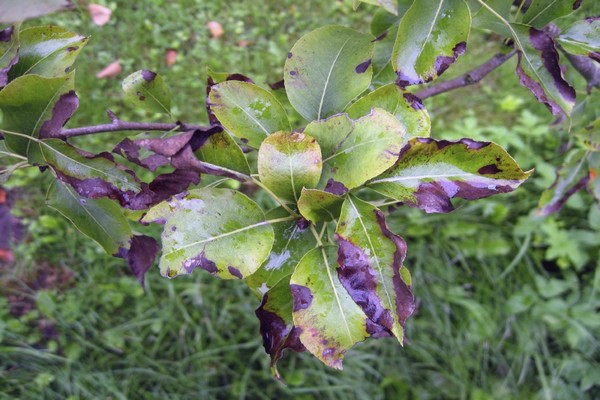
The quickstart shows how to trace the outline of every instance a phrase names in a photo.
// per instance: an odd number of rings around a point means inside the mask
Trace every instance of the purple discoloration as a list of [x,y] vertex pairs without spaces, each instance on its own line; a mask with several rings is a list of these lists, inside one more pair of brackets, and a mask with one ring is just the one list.
[[312,302],[313,298],[311,291],[308,287],[303,286],[294,284],[291,284],[290,287],[293,299],[293,312],[296,312],[308,308]]
[[290,52],[288,52],[287,57],[289,59],[291,59],[293,56],[294,55]]
[[158,245],[155,239],[151,237],[143,235],[137,236],[137,235],[132,238],[130,247],[127,258],[130,269],[140,284],[144,287],[144,277],[146,272],[154,265],[154,261],[158,250]]
[[134,210],[141,210],[146,209],[167,199],[174,195],[184,192],[192,184],[198,184],[200,181],[200,174],[193,170],[187,169],[177,169],[173,172],[159,175],[149,184],[143,183],[141,191],[128,199],[127,208]]
[[71,46],[66,48],[67,52],[72,52],[77,50],[80,48],[77,46]]
[[310,221],[306,220],[306,219],[302,217],[296,221],[296,225],[300,230],[304,230],[308,228],[310,225],[311,224]]
[[374,323],[371,319],[367,318],[366,317],[365,323],[366,321],[366,330],[369,335],[374,338],[377,338],[390,337],[394,335],[386,328],[381,325]]
[[498,168],[496,164],[490,164],[485,166],[478,169],[478,173],[480,174],[487,175],[493,175],[498,173],[502,171],[502,170]]
[[61,95],[59,99],[54,105],[51,116],[51,119],[44,122],[40,130],[39,135],[41,139],[58,137],[62,127],[66,124],[77,109],[79,105],[79,101],[75,91],[70,91],[62,95]]
[[293,70],[288,73],[292,76],[296,76],[297,75],[297,71]]
[[326,187],[325,185],[324,191],[327,192],[340,196],[341,196],[345,195],[348,191],[348,189],[340,182],[335,181],[332,177],[327,182]]
[[0,31],[0,42],[8,42],[12,40],[12,36],[14,31],[14,26],[11,26],[5,29],[1,30]]
[[389,32],[387,31],[384,32],[373,40],[372,42],[382,41],[382,40],[386,38]]
[[140,148],[133,140],[126,138],[116,145],[112,151],[117,154],[119,154],[128,160],[134,163],[150,170],[151,171],[155,171],[158,167],[169,164],[169,159],[163,155],[154,154],[144,159],[139,159],[139,150]]
[[[464,54],[467,46],[466,42],[460,42],[453,48],[451,56],[437,56],[434,66],[437,72],[437,76],[439,76],[449,68],[449,66],[453,64],[460,55]],[[427,77],[427,81],[433,80],[436,76]]]
[[150,82],[154,80],[157,75],[156,73],[149,70],[145,70],[145,69],[141,71],[142,78],[147,82]]
[[425,108],[420,98],[415,95],[411,93],[404,93],[403,96],[404,98],[410,106],[414,109],[418,111],[424,110]]
[[573,10],[576,10],[581,6],[582,0],[575,0],[573,4]]
[[232,266],[228,266],[228,271],[234,276],[239,279],[243,279],[243,276],[241,272],[236,268]]
[[370,59],[368,59],[368,60],[364,62],[357,65],[355,69],[355,72],[359,74],[361,74],[367,71],[367,70],[371,64],[372,60]]
[[269,87],[273,90],[277,90],[285,88],[284,80],[281,80],[274,83],[269,84]]
[[218,269],[216,265],[213,261],[206,258],[203,250],[198,256],[187,259],[182,265],[185,270],[187,274],[191,274],[193,270],[197,267],[199,267],[210,273],[214,275],[218,273]]
[[414,85],[421,83],[423,83],[423,81],[419,79],[414,78],[404,73],[400,70],[396,71],[396,75],[397,73],[396,85],[402,89],[405,89],[407,86]]

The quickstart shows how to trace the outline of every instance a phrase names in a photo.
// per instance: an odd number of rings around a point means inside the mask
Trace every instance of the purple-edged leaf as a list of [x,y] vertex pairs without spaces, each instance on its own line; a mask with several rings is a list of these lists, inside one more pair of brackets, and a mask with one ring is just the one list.
[[572,195],[584,188],[590,179],[591,174],[587,167],[588,154],[586,151],[578,149],[569,153],[563,165],[556,171],[556,180],[548,189],[543,192],[538,205],[540,215],[548,215],[559,211]]
[[21,0],[17,1],[13,0],[0,0],[0,9],[3,13],[0,13],[0,23],[11,23],[41,16],[63,10],[73,9],[75,4],[70,0]]
[[314,138],[304,133],[276,132],[265,139],[261,144],[258,154],[258,169],[260,180],[274,193],[281,198],[288,201],[297,202],[303,188],[313,188],[318,184],[322,169],[322,158],[320,146]]
[[144,210],[173,196],[181,193],[187,190],[189,186],[200,182],[200,174],[193,169],[176,169],[172,172],[158,175],[148,184],[142,183],[142,190],[134,196],[128,196],[127,203],[122,205],[133,210]]
[[454,209],[450,200],[455,197],[471,200],[478,199],[515,190],[532,172],[523,172],[506,151],[496,144],[488,142],[477,142],[470,139],[464,139],[455,142],[425,138],[413,138],[402,150],[400,157],[394,166],[368,183],[368,187],[389,197],[424,210],[429,213],[446,213]]
[[288,54],[284,68],[284,81],[289,100],[293,107],[307,120],[318,120],[343,111],[350,102],[368,88],[371,81],[372,73],[373,37],[345,27],[332,25],[323,27],[311,32],[299,39]]
[[359,186],[368,180],[378,175],[393,165],[396,160],[405,140],[405,128],[392,114],[380,109],[373,109],[369,114],[355,121],[351,120],[346,114],[336,115],[326,120],[314,121],[305,128],[304,133],[308,134],[317,139],[322,151],[323,163],[323,171],[319,187],[323,188],[327,184],[341,183],[348,190]]
[[158,250],[158,245],[155,239],[151,237],[143,235],[136,235],[132,237],[130,247],[127,253],[127,258],[130,269],[143,288],[144,286],[144,277],[147,271],[154,265],[154,261]]
[[600,205],[600,152],[595,152],[590,154],[588,159],[589,175],[589,180],[588,187],[590,191],[598,203]]
[[253,147],[258,148],[264,139],[271,134],[278,131],[290,131],[290,126],[285,111],[279,102],[272,94],[258,86],[250,83],[231,80],[213,86],[208,97],[210,108],[221,124],[231,133]]
[[216,165],[248,175],[251,173],[247,160],[239,146],[227,132],[223,131],[212,135],[205,142],[196,152],[200,160],[211,164]]
[[516,71],[520,79],[521,84],[531,90],[538,100],[547,106],[554,116],[562,113],[571,115],[575,102],[575,91],[563,77],[559,61],[559,56],[552,39],[547,33],[525,25],[517,24],[511,24],[514,34],[515,44],[519,50],[518,55],[519,60]]
[[299,339],[300,329],[293,327],[292,312],[292,297],[289,283],[289,279],[280,282],[263,295],[261,304],[255,313],[260,322],[260,331],[263,338],[263,345],[267,353],[271,359],[271,369],[275,377],[280,378],[276,365],[277,361],[281,358],[285,349],[290,349],[297,352],[301,352],[306,350]]
[[397,0],[353,0],[353,8],[356,10],[360,4],[360,3],[364,3],[374,5],[380,7],[390,13],[394,15],[398,15],[398,9]]
[[372,65],[373,70],[372,87],[378,87],[393,82],[398,78],[392,66],[391,59],[391,55],[397,34],[398,26],[397,23],[386,31],[379,35],[378,36],[375,42]]
[[[44,160],[40,156],[39,144],[26,136],[37,138],[45,122],[53,119],[53,113],[63,113],[61,109],[55,109],[55,105],[63,95],[70,93],[74,88],[74,72],[60,78],[46,78],[36,75],[28,75],[20,77],[10,82],[0,93],[0,112],[3,116],[0,122],[0,129],[3,133],[6,141],[7,147],[17,154],[28,157],[30,162],[42,164]],[[21,135],[10,133],[13,132]]]
[[64,125],[68,122],[79,106],[79,100],[74,90],[72,90],[60,96],[54,105],[53,108],[50,120],[45,121],[40,129],[39,136],[40,139],[51,138],[60,136],[60,132]]
[[572,25],[556,39],[565,51],[574,54],[589,57],[600,63],[600,17],[590,18],[576,22]]
[[[252,291],[260,296],[283,280],[289,287],[289,279],[300,259],[310,250],[316,246],[316,241],[309,228],[297,221],[288,221],[277,223],[272,225],[275,239],[270,253],[268,257],[261,267],[254,273],[246,278],[246,282]],[[268,212],[266,216],[268,220],[290,216],[282,207],[280,207]]]
[[466,43],[469,35],[471,20],[469,8],[464,0],[432,0],[428,1],[415,1],[411,7],[405,14],[401,20],[392,54],[392,65],[398,76],[398,84],[403,87],[431,81],[443,73],[466,49]]
[[344,198],[332,193],[315,189],[303,189],[297,203],[299,211],[303,217],[314,224],[318,222],[334,220],[338,218]]
[[358,100],[347,109],[347,114],[353,119],[357,119],[370,113],[373,108],[380,108],[392,114],[404,125],[408,137],[428,137],[430,134],[431,126],[429,114],[418,97],[401,89],[396,84],[389,84],[379,88]]
[[46,204],[54,209],[71,221],[78,230],[98,243],[110,255],[116,254],[120,248],[128,247],[132,234],[129,224],[120,207],[112,201],[104,198],[96,199],[85,198],[80,195],[72,188],[57,180],[52,185],[47,193]]
[[556,19],[569,14],[576,10],[580,7],[582,0],[532,0],[523,16],[522,21],[525,24],[530,25],[536,28],[541,29],[549,23]]
[[169,88],[162,77],[153,71],[145,70],[140,70],[133,73],[124,79],[122,83],[122,88],[124,92],[124,99],[130,103],[145,110],[158,113],[165,113],[170,115],[171,111],[171,93]]
[[406,254],[406,243],[401,237],[391,232],[386,224],[384,214],[375,207],[352,196],[348,196],[343,205],[336,231],[336,238],[338,242],[338,275],[341,282],[355,302],[360,306],[372,323],[368,325],[369,333],[375,336],[386,336],[392,333],[402,345],[404,337],[404,322],[415,311],[415,302],[410,288],[411,282],[409,272],[403,265]]
[[177,196],[150,209],[142,221],[165,223],[162,235],[162,254],[159,264],[161,275],[171,278],[184,274],[190,274],[197,266],[223,279],[242,279],[255,272],[269,255],[274,240],[272,228],[258,205],[241,193],[233,190],[213,188],[207,188],[199,190],[190,190],[186,196]]
[[299,339],[307,350],[328,366],[338,369],[342,369],[342,362],[345,354],[351,347],[369,337],[366,324],[369,320],[359,306],[355,303],[341,283],[336,272],[336,262],[337,256],[336,247],[332,246],[316,248],[308,252],[299,263],[291,278],[290,284],[293,300],[293,318],[294,324],[300,331]]
[[8,74],[10,70],[17,62],[19,58],[18,52],[19,48],[19,26],[13,25],[0,31],[0,89],[7,85],[8,81]]
[[169,158],[149,151],[141,148],[135,141],[129,138],[125,138],[112,149],[113,153],[118,154],[122,156],[131,162],[148,169],[151,171],[155,171],[158,167],[166,165],[170,162]]
[[221,166],[205,162],[198,159],[192,150],[191,145],[186,145],[181,151],[171,158],[171,165],[177,169],[186,170],[190,170],[211,175],[227,177],[233,179],[243,182],[251,179],[250,176],[244,174]]
[[8,79],[13,80],[20,76],[28,74],[34,74],[50,78],[61,77],[70,71],[74,62],[82,48],[87,44],[89,38],[75,33],[55,25],[47,25],[25,29],[20,32],[20,38],[19,59],[17,64],[11,68]]
[[222,82],[229,81],[239,81],[251,83],[254,83],[253,80],[248,77],[238,73],[234,73],[232,74],[224,72],[216,72],[207,67],[206,71],[207,73],[206,103],[205,104],[208,116],[209,121],[211,126],[215,126],[220,124],[219,121],[211,109],[209,97],[213,87],[217,84]]

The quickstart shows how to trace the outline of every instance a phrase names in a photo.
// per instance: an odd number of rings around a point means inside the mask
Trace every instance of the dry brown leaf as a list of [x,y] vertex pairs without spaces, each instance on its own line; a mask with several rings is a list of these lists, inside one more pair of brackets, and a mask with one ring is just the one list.
[[88,6],[88,10],[91,18],[94,23],[99,26],[102,26],[109,22],[112,12],[109,8],[97,4],[91,3]]
[[120,60],[117,60],[110,64],[102,70],[95,76],[98,78],[108,78],[113,77],[118,75],[122,70],[120,63]]
[[223,35],[224,31],[220,23],[219,23],[215,21],[211,21],[207,23],[207,27],[209,30],[213,38],[217,38]]

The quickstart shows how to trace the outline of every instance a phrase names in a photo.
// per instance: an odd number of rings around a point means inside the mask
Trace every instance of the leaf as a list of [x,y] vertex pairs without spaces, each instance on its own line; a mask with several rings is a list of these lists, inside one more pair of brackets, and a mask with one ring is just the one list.
[[321,150],[316,140],[308,134],[300,133],[277,132],[267,137],[261,145],[258,154],[258,170],[260,180],[275,194],[285,200],[297,202],[302,188],[313,188],[318,184],[322,169],[322,161]]
[[18,54],[19,46],[19,25],[14,25],[0,31],[0,89],[7,85],[8,81],[8,75],[10,70],[17,62],[19,58]]
[[410,287],[411,283],[408,271],[403,265],[406,254],[406,244],[404,240],[390,231],[385,222],[384,214],[375,207],[352,196],[348,196],[343,204],[336,231],[336,239],[338,243],[338,275],[341,282],[355,302],[360,306],[372,323],[368,323],[367,328],[371,334],[385,336],[391,333],[403,344],[405,320],[415,311],[415,303]]
[[51,186],[47,194],[46,203],[72,222],[78,230],[101,245],[107,254],[112,255],[117,253],[120,248],[128,247],[132,234],[129,224],[120,207],[112,201],[107,199],[91,199],[82,197],[72,188],[56,180]]
[[155,239],[151,237],[143,235],[136,235],[131,238],[131,243],[128,249],[121,248],[119,253],[114,256],[127,259],[131,271],[137,279],[141,286],[144,287],[144,278],[147,271],[154,265],[154,261],[158,250],[158,245]]
[[0,23],[12,23],[38,17],[58,11],[71,9],[75,8],[71,0],[21,0],[17,1],[11,0],[0,0],[0,9],[2,12],[0,15]]
[[145,110],[153,112],[171,114],[171,95],[169,87],[167,86],[162,77],[154,72],[147,70],[139,70],[130,75],[123,80],[122,87],[124,94],[124,99],[130,103]]
[[398,78],[391,64],[391,55],[397,34],[398,27],[397,23],[387,31],[378,37],[375,42],[374,52],[372,65],[373,70],[372,87],[378,87],[393,82]]
[[391,58],[393,67],[398,76],[398,84],[403,87],[431,81],[441,74],[465,51],[471,23],[470,11],[464,0],[434,0],[430,1],[415,1],[411,7],[405,14],[401,20]]
[[353,0],[353,7],[356,11],[360,3],[364,3],[378,6],[392,14],[397,15],[398,9],[397,0]]
[[88,11],[92,20],[96,26],[103,26],[109,22],[112,14],[112,10],[108,8],[98,4],[90,3],[88,6]]
[[196,153],[202,161],[216,165],[248,175],[251,173],[246,158],[238,145],[228,133],[223,131],[210,136],[204,144],[198,149]]
[[246,143],[253,147],[258,148],[264,139],[269,135],[278,131],[290,131],[290,126],[286,114],[282,106],[271,93],[251,83],[234,80],[230,80],[212,86],[209,95],[210,109],[226,129]]
[[585,150],[577,149],[569,153],[566,158],[564,163],[557,169],[555,182],[547,189],[542,194],[538,206],[538,214],[546,216],[559,211],[573,194],[585,187],[593,174],[586,168],[586,164],[589,156]]
[[559,56],[554,46],[554,41],[547,33],[525,25],[511,24],[514,34],[515,44],[519,50],[518,57],[517,73],[521,84],[531,90],[538,100],[547,106],[554,116],[563,113],[567,115],[571,115],[575,102],[575,90],[564,80],[559,62]]
[[350,101],[367,89],[371,81],[372,73],[371,61],[374,46],[371,35],[361,33],[345,27],[332,25],[323,27],[311,32],[299,39],[288,54],[284,68],[284,81],[289,100],[293,107],[307,120],[318,120],[343,111]]
[[[271,289],[279,283],[283,282],[287,285],[289,291],[289,279],[300,259],[310,250],[316,246],[316,240],[306,225],[297,222],[293,220],[292,221],[282,222],[272,225],[274,233],[274,242],[270,254],[261,267],[254,273],[246,278],[246,282],[252,291],[261,296]],[[283,208],[279,207],[267,213],[267,219],[273,219],[285,217],[290,215]]]
[[346,110],[351,119],[357,119],[370,113],[371,109],[376,108],[380,108],[394,115],[404,126],[408,137],[426,137],[430,136],[431,124],[429,115],[419,98],[408,92],[404,91],[394,84],[389,84],[379,88],[358,100]]
[[387,171],[368,183],[368,187],[386,196],[419,208],[429,213],[445,213],[454,210],[450,199],[456,197],[473,200],[497,194],[510,192],[517,188],[533,171],[523,172],[512,158],[498,145],[488,142],[478,142],[467,138],[455,142],[425,138],[413,138],[403,149],[395,165]]
[[165,224],[162,236],[162,254],[159,264],[161,275],[172,278],[182,274],[190,274],[196,266],[224,279],[242,279],[256,271],[269,255],[274,240],[273,230],[259,206],[246,196],[234,190],[216,188],[192,189],[186,196],[177,196],[154,207],[147,213],[141,222],[160,222]]
[[597,203],[600,204],[600,153],[596,152],[590,154],[588,160],[588,164],[589,168],[588,172],[589,176],[589,181],[588,186]]
[[338,214],[339,215],[344,198],[335,194],[315,189],[303,189],[297,204],[298,205],[298,209],[302,216],[314,224],[323,221],[329,221],[337,219]]
[[600,18],[596,18],[588,18],[582,21],[576,22],[572,25],[562,34],[558,36],[557,40],[564,50],[570,53],[589,57],[600,63]]
[[355,303],[341,283],[335,269],[337,255],[335,246],[328,246],[313,249],[306,254],[299,263],[291,278],[290,284],[293,300],[293,318],[294,324],[300,331],[299,339],[307,350],[328,366],[338,369],[342,369],[342,362],[345,354],[353,345],[366,339],[369,335],[367,331],[367,318],[359,306]]
[[120,60],[116,60],[97,73],[96,78],[100,79],[103,78],[107,78],[114,77],[118,75],[122,72],[122,68],[120,64]]
[[533,0],[527,9],[522,19],[522,23],[541,29],[549,23],[556,19],[569,14],[576,10],[580,7],[582,0]]
[[[502,19],[506,21],[511,20],[511,12],[512,2],[504,0],[487,0],[486,3],[487,7],[482,7],[479,3],[477,11],[471,7],[471,11],[474,13],[472,27],[477,29],[481,29],[494,32],[505,37],[511,37],[512,33]],[[491,8],[494,12],[490,12]],[[501,20],[498,16],[502,18]]]
[[35,144],[31,139],[10,133],[14,132],[37,139],[45,121],[51,120],[54,113],[60,111],[53,108],[63,95],[71,92],[74,87],[74,71],[65,76],[56,78],[46,78],[36,75],[28,75],[20,77],[9,83],[0,93],[0,111],[3,117],[0,123],[0,128],[4,133],[7,147],[15,153],[29,158],[30,163],[43,163],[39,153],[39,145]]
[[380,174],[394,164],[404,143],[405,130],[401,123],[392,115],[380,109],[374,109],[370,114],[354,121],[345,114],[332,117],[326,120],[313,122],[305,128],[304,133],[316,138],[321,147],[323,158],[323,171],[319,186],[322,187],[330,180],[341,183],[349,190],[359,186],[368,180]]

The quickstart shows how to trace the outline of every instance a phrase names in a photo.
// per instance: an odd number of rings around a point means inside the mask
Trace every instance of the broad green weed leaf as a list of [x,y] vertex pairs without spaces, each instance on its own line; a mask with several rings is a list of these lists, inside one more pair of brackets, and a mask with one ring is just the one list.
[[189,191],[186,196],[176,196],[151,208],[142,221],[165,223],[162,235],[162,254],[159,264],[161,275],[171,278],[184,274],[190,274],[197,266],[216,276],[225,279],[242,279],[255,272],[268,257],[274,241],[273,229],[259,206],[242,193],[230,189],[204,188]]
[[579,8],[581,4],[582,0],[532,0],[521,21],[522,23],[541,29],[549,23],[558,18],[562,17],[571,13]]
[[350,102],[368,88],[371,81],[372,73],[371,61],[373,53],[373,37],[342,26],[324,26],[304,36],[296,43],[288,54],[284,69],[284,75],[285,87],[291,104],[306,120],[318,120],[343,111]]
[[335,220],[339,214],[344,198],[335,194],[315,189],[303,189],[297,204],[299,211],[302,215],[305,218],[314,224],[323,221],[328,221]]
[[164,81],[162,77],[154,72],[147,70],[139,70],[130,75],[123,80],[122,86],[125,100],[134,105],[148,111],[159,113],[165,113],[170,115],[171,111],[171,96],[170,89]]
[[557,40],[564,50],[570,53],[578,55],[587,56],[600,63],[600,17],[595,18],[589,18],[582,21],[579,21],[570,26],[565,32],[558,36]]
[[11,23],[21,21],[32,18],[38,17],[55,12],[74,8],[74,3],[70,0],[0,0],[0,10],[3,10],[0,14],[0,23]]

